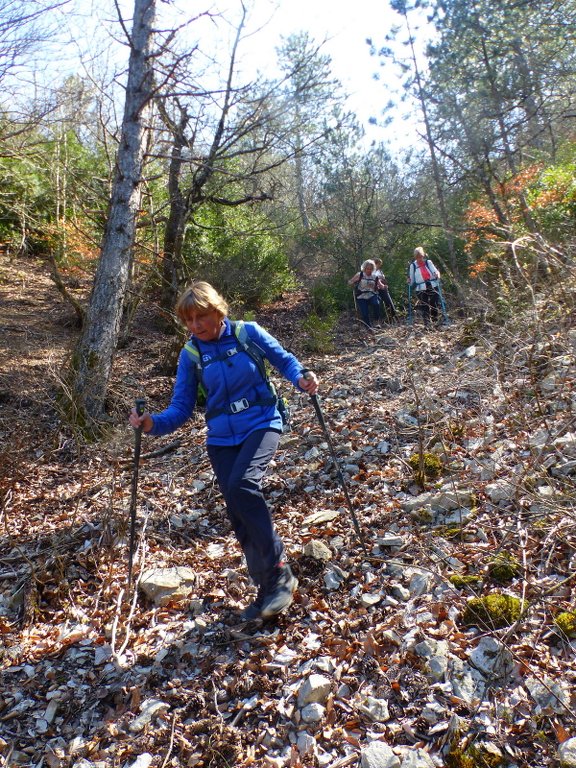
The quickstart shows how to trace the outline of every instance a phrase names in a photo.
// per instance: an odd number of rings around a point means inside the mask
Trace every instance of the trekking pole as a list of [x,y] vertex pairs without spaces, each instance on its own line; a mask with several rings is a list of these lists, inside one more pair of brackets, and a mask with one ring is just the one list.
[[413,325],[413,317],[412,304],[411,289],[411,285],[412,284],[408,283],[408,317],[407,321],[408,325]]
[[[128,577],[127,582],[129,591],[131,585],[131,581],[133,562],[136,525],[136,515],[137,493],[139,466],[141,447],[142,426],[134,429],[135,442],[134,443],[134,455],[133,472],[131,490],[130,517],[129,551],[128,562]],[[136,413],[140,416],[144,414],[146,403],[145,399],[137,398],[135,402]]]
[[[352,519],[355,531],[364,554],[368,554],[362,532],[355,512],[352,503],[345,480],[338,461],[333,443],[329,433],[319,399],[317,394],[309,396],[317,416],[320,425],[330,448],[332,457],[338,476]],[[304,370],[301,374],[306,378],[310,371]]]
[[357,303],[356,289],[353,286],[353,300],[355,313],[358,318],[359,313],[359,309]]
[[441,287],[440,280],[438,280],[438,291],[440,302],[441,310],[443,318],[445,324],[449,324],[450,320],[448,316],[442,290]]

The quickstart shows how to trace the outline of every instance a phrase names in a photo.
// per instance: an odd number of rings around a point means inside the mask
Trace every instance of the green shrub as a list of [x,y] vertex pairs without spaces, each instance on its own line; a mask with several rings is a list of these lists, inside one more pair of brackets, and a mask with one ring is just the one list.
[[325,317],[321,317],[314,312],[307,317],[303,323],[303,345],[307,352],[326,354],[334,351],[334,340],[333,335],[337,319],[336,315],[332,314]]
[[347,277],[339,274],[335,274],[316,282],[310,287],[310,296],[314,310],[321,316],[327,314],[348,309],[353,305],[353,296],[351,288],[347,283]]
[[313,310],[317,316],[322,317],[330,316],[335,314],[337,309],[337,300],[329,285],[325,283],[318,283],[313,285],[310,291],[310,298]]
[[295,280],[290,268],[282,239],[270,229],[270,223],[251,209],[222,210],[205,206],[198,215],[204,228],[200,230],[189,230],[184,250],[185,266],[189,277],[204,279],[211,283],[244,315],[247,308],[256,308],[275,299],[284,291],[295,287]]

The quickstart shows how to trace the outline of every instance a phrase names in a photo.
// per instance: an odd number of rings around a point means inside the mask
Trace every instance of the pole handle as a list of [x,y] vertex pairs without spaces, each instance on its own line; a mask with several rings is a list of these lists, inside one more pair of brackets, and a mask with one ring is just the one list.
[[146,406],[146,400],[143,398],[136,398],[135,402],[135,406],[136,412],[140,417],[144,414]]

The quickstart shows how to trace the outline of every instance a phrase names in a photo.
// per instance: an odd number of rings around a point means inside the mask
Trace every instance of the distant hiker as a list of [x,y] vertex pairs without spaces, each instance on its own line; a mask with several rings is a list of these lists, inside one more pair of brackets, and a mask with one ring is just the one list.
[[276,339],[255,322],[233,323],[227,318],[228,306],[224,298],[207,282],[195,281],[178,299],[175,314],[192,335],[180,354],[172,398],[168,407],[160,413],[139,416],[133,408],[129,421],[134,428],[142,425],[144,433],[159,436],[173,432],[190,418],[196,405],[198,384],[202,385],[206,394],[207,453],[226,503],[227,513],[237,539],[244,553],[249,573],[257,588],[257,596],[241,613],[242,620],[273,617],[289,607],[298,583],[285,559],[284,546],[274,527],[270,511],[262,494],[262,479],[276,451],[282,431],[282,418],[264,368],[263,357],[295,386],[311,396],[318,390],[318,378],[311,372],[305,372],[295,356],[285,350]]
[[398,319],[396,310],[392,299],[390,295],[387,282],[384,274],[382,270],[382,260],[378,258],[374,259],[375,266],[374,275],[380,278],[380,280],[383,286],[379,291],[381,315],[382,319],[386,320],[387,315],[390,321],[395,321]]
[[379,320],[380,314],[380,304],[379,291],[383,289],[383,284],[380,279],[375,273],[375,262],[371,260],[365,260],[361,266],[361,270],[354,275],[348,282],[348,284],[355,287],[357,305],[363,322],[369,327],[372,327],[370,316],[370,310],[371,308],[375,318]]
[[440,273],[421,246],[414,249],[414,258],[409,267],[408,284],[415,289],[419,308],[422,314],[424,325],[429,326],[431,318],[435,323],[438,319],[441,307],[439,289]]

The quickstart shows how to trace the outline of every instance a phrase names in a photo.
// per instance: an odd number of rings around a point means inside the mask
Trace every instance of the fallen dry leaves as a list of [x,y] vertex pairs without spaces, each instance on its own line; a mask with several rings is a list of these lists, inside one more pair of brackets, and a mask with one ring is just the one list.
[[[408,326],[384,328],[373,341],[348,317],[338,328],[336,352],[309,360],[322,378],[322,404],[366,543],[365,554],[356,536],[326,441],[306,397],[292,392],[293,421],[267,477],[267,494],[300,585],[293,608],[273,624],[238,626],[236,613],[252,593],[204,449],[204,426],[200,414],[176,436],[146,442],[139,474],[137,574],[150,567],[190,566],[198,576],[193,596],[156,606],[126,589],[128,523],[133,435],[124,418],[135,395],[145,394],[152,410],[167,404],[172,382],[155,371],[167,338],[155,330],[152,315],[143,314],[130,345],[119,354],[112,387],[117,422],[108,439],[97,445],[80,445],[59,421],[54,405],[54,361],[74,336],[61,322],[66,313],[48,282],[21,263],[18,268],[35,287],[45,326],[37,328],[11,288],[6,328],[31,322],[30,332],[53,338],[51,351],[14,344],[0,380],[2,451],[0,569],[0,753],[5,764],[63,766],[330,766],[359,765],[362,750],[373,741],[389,744],[401,761],[411,754],[415,766],[426,765],[422,751],[439,766],[462,740],[489,746],[505,765],[555,766],[558,745],[574,735],[574,641],[555,630],[554,619],[560,610],[573,610],[576,542],[571,444],[559,442],[574,431],[574,343],[567,323],[551,320],[544,333],[531,326],[480,329],[475,346],[463,342],[465,321],[428,335]],[[525,599],[530,606],[517,623],[502,629],[462,626],[461,616],[468,597],[495,589],[486,574],[489,558],[504,551],[521,563],[518,575],[501,590]],[[258,318],[304,360],[298,320],[307,309],[302,295]],[[505,673],[492,669],[482,692],[470,690],[469,654],[488,636],[511,656]],[[298,699],[302,683],[313,674],[330,679],[330,692],[306,718]],[[441,458],[442,474],[418,488],[408,460],[421,449]],[[310,541],[322,541],[331,552],[328,561],[303,554]],[[443,517],[429,498],[454,493],[467,501],[447,501]],[[454,573],[478,578],[468,588],[456,588],[448,579]],[[559,680],[567,684],[567,692],[553,688]]]

